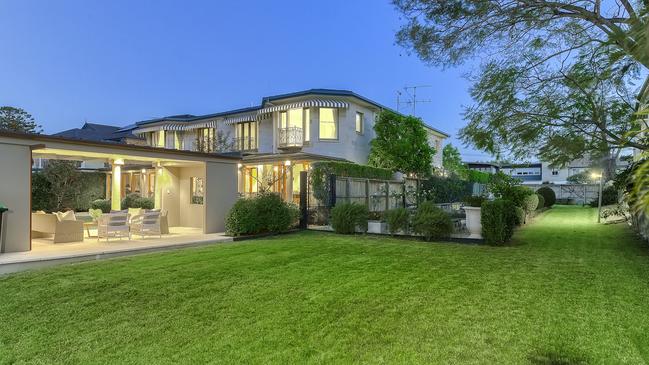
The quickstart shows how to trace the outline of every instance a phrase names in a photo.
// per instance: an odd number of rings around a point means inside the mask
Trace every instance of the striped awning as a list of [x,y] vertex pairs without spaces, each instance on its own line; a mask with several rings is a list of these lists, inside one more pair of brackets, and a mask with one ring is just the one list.
[[215,119],[213,120],[204,121],[202,122],[189,124],[184,126],[184,130],[190,130],[202,128],[216,128],[217,124],[217,120]]
[[132,134],[141,134],[151,132],[155,132],[164,130],[167,131],[181,131],[185,129],[186,124],[176,123],[164,123],[166,124],[161,124],[149,127],[137,128],[133,130]]
[[262,109],[258,111],[258,114],[261,115],[270,113],[280,111],[297,108],[314,107],[337,108],[348,108],[349,104],[346,102],[341,100],[327,99],[311,99],[287,104],[285,104],[267,107]]
[[229,125],[233,125],[233,124],[245,122],[256,121],[256,115],[252,114],[254,115],[247,115],[232,117],[228,117],[224,119],[225,124]]

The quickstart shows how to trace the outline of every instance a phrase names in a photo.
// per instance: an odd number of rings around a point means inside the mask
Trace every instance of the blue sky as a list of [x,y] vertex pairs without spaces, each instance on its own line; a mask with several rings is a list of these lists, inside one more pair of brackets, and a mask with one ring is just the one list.
[[[396,93],[408,85],[433,85],[418,91],[419,98],[434,101],[417,105],[417,115],[433,126],[455,136],[464,123],[461,116],[462,106],[470,103],[469,83],[461,76],[471,69],[467,67],[442,70],[429,67],[394,44],[394,35],[402,20],[388,1],[364,1],[334,0],[323,2],[285,1],[57,1],[3,0],[0,4],[0,43],[2,47],[0,62],[0,104],[21,107],[32,113],[47,133],[78,127],[85,121],[108,124],[125,125],[140,120],[174,114],[205,114],[257,104],[263,96],[314,88],[349,89],[396,109]],[[462,148],[467,159],[489,158],[481,153]]]

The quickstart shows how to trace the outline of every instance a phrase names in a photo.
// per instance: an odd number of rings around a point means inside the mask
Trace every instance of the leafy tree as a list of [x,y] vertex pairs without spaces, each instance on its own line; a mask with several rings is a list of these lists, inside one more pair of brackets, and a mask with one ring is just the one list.
[[75,204],[75,196],[79,191],[82,179],[81,172],[78,171],[78,162],[74,161],[58,160],[49,160],[47,166],[43,169],[43,174],[49,183],[50,191],[52,198],[53,210],[63,210],[68,208],[73,209]]
[[25,133],[41,133],[42,129],[40,125],[38,125],[32,116],[23,109],[8,106],[0,107],[0,130],[6,130]]
[[463,164],[459,150],[449,143],[443,149],[443,160],[442,164],[446,174],[451,175],[459,175],[464,174],[465,170],[468,168]]
[[194,149],[198,151],[211,152],[223,153],[224,152],[231,152],[235,150],[235,140],[231,138],[231,132],[225,132],[221,130],[217,130],[213,136],[201,136],[196,138],[194,142]]
[[457,65],[474,56],[505,59],[519,54],[521,50],[536,48],[544,51],[545,56],[537,61],[541,63],[562,58],[576,50],[599,48],[607,50],[613,62],[638,63],[649,69],[649,46],[647,42],[649,35],[647,1],[614,0],[604,3],[600,0],[459,0],[449,1],[427,0],[393,0],[394,4],[407,20],[397,34],[398,44],[415,51],[423,60],[435,65]]
[[589,170],[587,170],[570,176],[566,179],[569,183],[576,184],[588,184],[595,183],[594,179],[592,178],[591,173]]
[[385,168],[406,173],[411,173],[421,176],[428,176],[431,172],[432,157],[435,153],[435,149],[429,145],[427,134],[421,119],[411,116],[403,116],[390,111],[382,111],[379,116],[374,126],[376,136],[370,143],[371,147],[368,164],[372,166]]
[[423,60],[433,65],[449,66],[458,65],[475,56],[485,60],[471,92],[476,104],[466,109],[465,115],[470,124],[460,132],[463,140],[496,155],[507,152],[518,158],[538,154],[541,159],[560,166],[575,158],[584,157],[607,161],[605,167],[610,175],[620,149],[625,147],[648,148],[637,136],[639,126],[629,118],[634,106],[634,93],[631,86],[640,73],[649,69],[649,59],[647,2],[584,0],[537,0],[533,1],[489,0],[458,0],[451,2],[428,0],[393,0],[396,6],[408,20],[397,34],[398,43],[414,52]]

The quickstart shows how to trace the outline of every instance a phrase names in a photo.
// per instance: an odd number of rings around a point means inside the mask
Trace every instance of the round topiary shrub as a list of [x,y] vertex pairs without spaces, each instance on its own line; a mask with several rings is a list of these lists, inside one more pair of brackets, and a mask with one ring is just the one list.
[[545,186],[538,189],[537,193],[543,196],[545,203],[544,207],[552,207],[556,202],[556,195],[553,189],[549,187]]
[[449,237],[453,229],[452,221],[449,215],[441,209],[436,206],[430,201],[427,201],[420,204],[412,219],[412,224],[414,232],[423,236],[425,240],[430,241],[434,239],[437,239]]
[[526,218],[525,210],[522,208],[518,206],[515,206],[514,209],[516,219],[515,222],[516,225],[519,226],[525,223],[525,216]]
[[537,193],[536,194],[537,198],[538,196],[538,201],[537,210],[540,210],[544,208],[545,206],[545,200],[543,196]]
[[525,197],[522,208],[524,209],[525,213],[525,214],[529,214],[536,210],[538,206],[539,202],[539,195],[534,193],[531,194]]
[[368,209],[365,205],[354,203],[341,203],[333,207],[331,211],[331,223],[332,227],[336,233],[345,234],[354,234],[358,228],[361,232],[366,232],[368,227],[368,218],[369,214]]
[[91,208],[94,209],[100,209],[104,213],[110,213],[111,209],[111,202],[110,200],[100,199],[96,199],[98,200],[94,200],[91,204]]
[[240,199],[236,202],[229,212],[226,218],[226,233],[234,236],[245,235],[249,235],[261,233],[276,233],[283,232],[289,229],[294,225],[298,218],[299,213],[297,207],[293,204],[284,202],[278,194],[270,193],[260,194],[252,198]]

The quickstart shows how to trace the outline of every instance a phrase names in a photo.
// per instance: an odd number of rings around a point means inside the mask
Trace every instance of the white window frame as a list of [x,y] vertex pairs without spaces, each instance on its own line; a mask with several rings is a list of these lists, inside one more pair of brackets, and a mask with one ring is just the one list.
[[364,134],[364,113],[357,111],[355,115],[355,130],[357,134],[362,135]]
[[[320,107],[318,110],[318,140],[328,142],[326,141],[334,142],[339,140],[340,133],[339,122],[339,112],[338,108],[330,108]],[[336,134],[336,138],[325,138],[321,137],[321,110],[324,109],[331,109],[335,112],[333,114]]]

